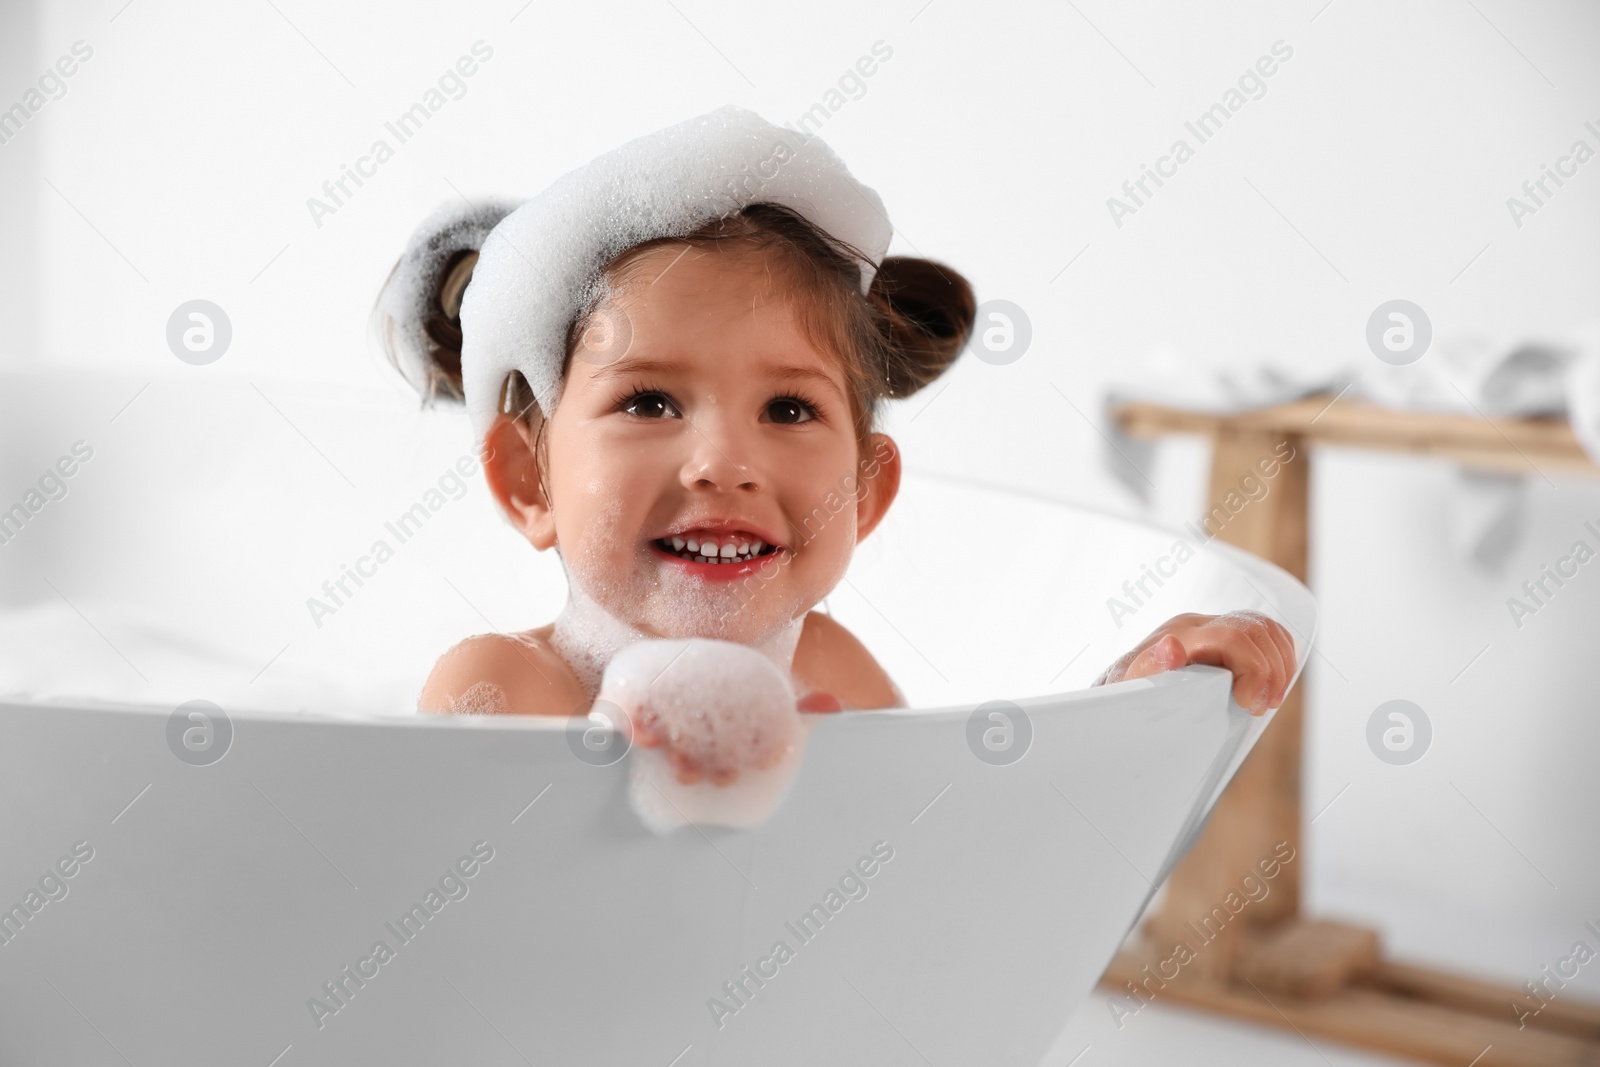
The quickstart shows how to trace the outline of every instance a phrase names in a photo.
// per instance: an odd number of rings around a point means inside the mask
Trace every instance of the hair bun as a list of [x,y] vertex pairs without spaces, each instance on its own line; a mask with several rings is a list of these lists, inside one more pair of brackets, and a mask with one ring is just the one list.
[[456,201],[436,211],[413,232],[405,249],[382,288],[373,313],[374,328],[389,359],[427,403],[441,396],[457,401],[462,400],[460,304],[482,246],[490,231],[519,204],[513,201],[496,201],[474,205]]
[[883,259],[871,284],[868,296],[885,314],[886,353],[884,376],[890,398],[906,398],[938,378],[959,356],[973,329],[976,308],[972,287],[962,275],[948,266],[921,258],[892,256]]

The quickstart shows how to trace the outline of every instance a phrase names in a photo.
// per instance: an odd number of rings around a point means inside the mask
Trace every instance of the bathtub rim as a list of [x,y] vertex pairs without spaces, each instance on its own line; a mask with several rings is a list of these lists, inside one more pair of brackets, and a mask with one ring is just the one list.
[[[387,713],[362,712],[336,715],[322,712],[260,709],[225,710],[230,722],[285,722],[435,729],[543,731],[564,732],[578,716],[525,714]],[[1225,668],[1193,663],[1182,668],[1137,679],[1057,693],[1004,699],[1028,712],[1097,702],[1108,694],[1197,685],[1218,674],[1229,674]],[[62,697],[40,700],[0,696],[0,716],[14,710],[37,710],[109,712],[166,719],[178,709],[161,705],[130,703]],[[905,707],[851,710],[817,715],[814,728],[823,728],[828,720],[851,721],[866,716],[948,721],[964,718],[988,701],[923,708]],[[1266,721],[1276,714],[1275,708],[1253,718]],[[1229,708],[1238,708],[1229,690]]]

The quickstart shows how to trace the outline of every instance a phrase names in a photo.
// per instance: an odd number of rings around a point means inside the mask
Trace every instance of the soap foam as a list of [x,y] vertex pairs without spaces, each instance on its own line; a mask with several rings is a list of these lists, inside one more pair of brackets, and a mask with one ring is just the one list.
[[432,374],[431,341],[426,335],[425,324],[434,313],[440,278],[450,260],[460,252],[479,249],[490,232],[518,206],[518,202],[497,200],[481,204],[453,202],[432,213],[413,233],[379,299],[379,312],[388,319],[389,340],[398,368],[407,381],[425,397],[429,396]]
[[[746,828],[763,823],[778,806],[800,763],[808,727],[795,705],[794,692],[784,672],[758,650],[732,642],[693,639],[639,641],[627,647],[606,664],[599,699],[621,709],[632,725],[636,741],[630,752],[630,802],[646,826],[660,835],[687,823]],[[691,785],[680,782],[667,747],[687,758],[707,776]],[[657,747],[646,747],[637,740],[645,732],[662,740]],[[710,777],[730,773],[738,775],[731,784],[716,785]]]
[[[748,612],[753,619],[753,609],[741,606],[733,592],[715,588],[710,580],[686,576],[666,580],[637,597],[613,583],[602,582],[593,594],[568,565],[569,598],[566,606],[554,623],[550,643],[572,669],[587,694],[597,698],[604,669],[623,649],[645,640],[702,638],[730,642],[735,631],[752,629],[729,621]],[[776,609],[777,621],[759,632],[744,634],[735,642],[757,651],[787,678],[792,668],[793,658],[804,624],[805,608],[800,605],[798,617],[782,604],[766,608],[769,615]],[[659,624],[648,629],[626,622],[607,607],[616,603],[630,618],[643,618]]]
[[509,712],[509,703],[503,690],[491,682],[478,681],[451,700],[450,713],[455,714],[488,715],[505,714]]
[[502,384],[513,369],[521,371],[545,413],[553,412],[561,390],[567,331],[585,306],[593,306],[605,263],[632,246],[657,237],[684,236],[705,223],[733,214],[753,202],[772,202],[791,208],[826,232],[857,247],[868,259],[860,268],[860,289],[865,293],[888,247],[892,232],[879,195],[853,177],[840,159],[819,138],[774,126],[751,111],[731,105],[627,143],[566,174],[508,216],[487,235],[462,305],[463,346],[462,365],[467,405],[476,438],[481,440],[496,412]]
[[[690,785],[678,782],[675,769],[662,749],[635,745],[630,752],[630,802],[646,826],[659,834],[686,823],[740,827],[757,826],[774,811],[799,763],[806,727],[796,707],[791,678],[793,659],[809,608],[797,595],[779,597],[768,591],[753,601],[735,583],[704,578],[657,562],[642,544],[630,566],[623,567],[576,552],[557,551],[568,578],[569,600],[552,627],[551,645],[573,671],[590,699],[622,708],[632,721],[654,722],[673,744],[710,772],[737,771],[737,779],[723,786],[706,779]],[[604,507],[586,532],[586,543],[606,545],[629,538],[621,529],[621,505]]]
[[[758,649],[787,677],[809,606],[798,591],[782,595],[772,588],[762,588],[753,596],[740,581],[708,579],[673,565],[662,565],[647,544],[639,543],[629,564],[619,568],[601,552],[592,558],[584,552],[558,550],[569,584],[568,604],[553,625],[552,644],[570,666],[591,698],[597,695],[602,671],[613,656],[629,645],[648,638],[702,638],[734,642]],[[635,532],[623,529],[621,501],[613,500],[592,520],[585,534],[585,543],[606,546],[632,541]]]

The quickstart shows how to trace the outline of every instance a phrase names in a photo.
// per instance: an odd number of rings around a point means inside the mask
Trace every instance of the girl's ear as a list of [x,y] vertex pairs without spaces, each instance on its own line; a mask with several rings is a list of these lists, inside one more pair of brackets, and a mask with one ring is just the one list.
[[857,511],[857,541],[864,539],[879,523],[896,497],[901,479],[901,458],[897,447],[891,438],[881,433],[872,433],[868,453],[861,458]]
[[553,514],[537,467],[533,432],[526,423],[507,414],[499,414],[486,432],[483,447],[482,464],[488,486],[512,525],[537,549],[544,550],[554,545],[556,540]]

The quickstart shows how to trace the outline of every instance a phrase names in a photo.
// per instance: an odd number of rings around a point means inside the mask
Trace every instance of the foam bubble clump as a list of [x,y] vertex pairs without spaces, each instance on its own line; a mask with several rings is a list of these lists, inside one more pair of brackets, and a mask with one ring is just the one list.
[[[660,834],[688,824],[749,828],[764,822],[775,810],[800,764],[807,730],[788,679],[763,653],[741,644],[708,639],[652,640],[639,641],[615,655],[605,669],[596,706],[615,705],[632,725],[634,740],[630,753],[630,802],[647,827]],[[675,756],[694,766],[705,776],[689,785],[679,780]],[[715,784],[729,775],[737,775],[730,784]],[[655,748],[646,745],[648,738],[660,739]]]
[[496,412],[503,381],[512,370],[522,371],[543,411],[550,414],[559,398],[568,327],[603,289],[602,268],[612,257],[647,239],[682,235],[755,202],[774,202],[791,208],[828,233],[857,247],[871,262],[862,265],[861,288],[864,294],[889,245],[891,229],[878,194],[859,182],[821,139],[774,126],[751,111],[731,105],[629,142],[568,173],[506,217],[486,238],[462,303],[462,363],[467,410],[480,441]]
[[430,395],[433,374],[432,343],[424,326],[432,314],[441,276],[458,253],[479,249],[490,232],[519,205],[515,202],[498,200],[480,204],[457,202],[442,207],[415,229],[379,299],[379,308],[390,322],[393,335],[390,339],[398,368],[409,384],[425,397]]
[[509,703],[503,690],[491,683],[484,681],[478,681],[457,696],[451,699],[450,710],[452,714],[485,715],[501,715],[509,713]]

